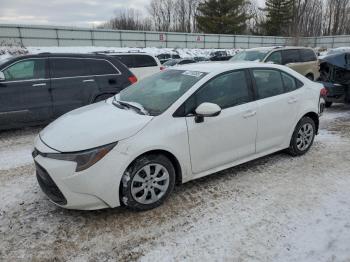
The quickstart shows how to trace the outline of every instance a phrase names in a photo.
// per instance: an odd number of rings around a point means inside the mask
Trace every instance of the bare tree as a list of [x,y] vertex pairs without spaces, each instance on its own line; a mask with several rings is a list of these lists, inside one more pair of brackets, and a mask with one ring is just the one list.
[[138,10],[130,9],[119,9],[115,11],[115,16],[107,22],[99,27],[100,28],[120,29],[121,30],[151,30],[152,28],[152,23],[150,19],[148,18],[143,18],[141,14]]

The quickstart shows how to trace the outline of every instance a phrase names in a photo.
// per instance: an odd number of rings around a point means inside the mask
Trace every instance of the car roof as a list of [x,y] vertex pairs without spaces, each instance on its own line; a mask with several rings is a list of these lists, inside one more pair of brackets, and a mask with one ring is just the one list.
[[269,47],[259,47],[247,49],[246,49],[242,51],[248,50],[265,51],[279,50],[283,50],[300,49],[313,49],[309,47],[295,46],[271,46]]
[[223,61],[219,62],[205,62],[189,64],[179,66],[171,70],[176,70],[180,69],[184,70],[195,71],[210,73],[218,73],[227,71],[232,70],[250,68],[257,68],[255,67],[264,68],[268,68],[283,69],[284,67],[279,65],[256,62],[247,62],[249,61],[242,62],[238,62]]
[[41,53],[37,54],[34,54],[22,55],[14,57],[14,58],[18,59],[29,58],[38,58],[57,57],[66,57],[71,58],[69,57],[76,58],[104,58],[104,59],[109,56],[107,56],[102,54],[97,54],[73,53]]
[[140,52],[116,52],[112,53],[106,53],[106,55],[145,55],[149,56],[154,57],[152,54]]

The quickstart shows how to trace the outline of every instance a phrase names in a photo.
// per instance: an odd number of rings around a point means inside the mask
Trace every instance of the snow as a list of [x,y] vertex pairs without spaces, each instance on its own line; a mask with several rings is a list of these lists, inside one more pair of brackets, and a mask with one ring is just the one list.
[[65,210],[50,203],[39,188],[35,179],[33,163],[29,161],[31,145],[40,128],[4,132],[0,133],[0,223],[0,261],[32,260],[97,261],[275,261],[279,262],[350,261],[350,146],[350,106],[336,105],[326,110],[321,119],[320,134],[316,137],[314,145],[306,155],[294,158],[282,153],[277,153],[177,187],[168,200],[159,208],[145,212],[133,212],[120,208],[97,211],[81,211]]
[[79,47],[29,47],[25,48],[5,47],[0,47],[0,60],[11,56],[12,55],[24,54],[26,53],[35,54],[47,52],[56,53],[87,53],[108,51],[113,52],[144,52],[155,56],[159,54],[168,53],[179,54],[183,58],[188,58],[197,56],[204,57],[209,57],[212,52],[216,51],[220,51],[224,50],[229,54],[234,55],[239,49],[205,49],[173,48],[150,48],[152,47],[144,48],[128,48],[106,47],[84,46]]

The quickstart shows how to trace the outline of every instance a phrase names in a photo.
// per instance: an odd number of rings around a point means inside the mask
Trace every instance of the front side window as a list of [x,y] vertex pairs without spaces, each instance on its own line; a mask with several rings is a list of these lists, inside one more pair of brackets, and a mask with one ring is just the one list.
[[277,51],[275,52],[274,52],[271,54],[269,56],[266,60],[265,62],[271,62],[275,64],[282,64],[282,59],[281,52]]
[[284,88],[280,72],[276,70],[259,69],[255,69],[251,71],[253,71],[253,75],[255,80],[255,84],[257,89],[258,97],[260,99],[262,99],[275,96],[284,93]]
[[45,61],[44,59],[29,59],[31,60],[27,60],[21,61],[11,66],[3,71],[6,81],[27,80],[42,79],[46,78],[46,74]]
[[164,112],[168,108],[177,100],[196,83],[206,75],[207,73],[195,71],[177,70],[165,70],[144,79],[128,87],[120,92],[117,98],[122,101],[138,103],[146,109],[150,115],[158,115]]
[[192,111],[198,106],[204,102],[208,102],[213,103],[219,105],[223,109],[249,102],[252,100],[247,83],[245,71],[241,70],[221,75],[209,81],[194,94],[191,102],[193,105]]
[[50,61],[51,73],[51,77],[54,78],[76,77],[82,76],[86,76],[90,74],[85,62],[84,63],[84,59],[72,58],[51,58]]

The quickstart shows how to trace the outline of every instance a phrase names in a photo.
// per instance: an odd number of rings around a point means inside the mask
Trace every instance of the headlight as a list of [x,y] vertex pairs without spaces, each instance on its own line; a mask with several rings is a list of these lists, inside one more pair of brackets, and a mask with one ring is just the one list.
[[114,143],[95,148],[78,152],[68,153],[51,153],[43,154],[44,156],[45,157],[53,159],[69,161],[72,161],[77,163],[76,170],[76,172],[82,171],[90,167],[96,163],[100,160],[117,145],[117,142]]

